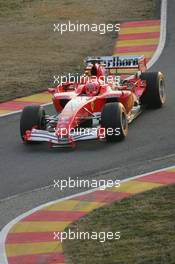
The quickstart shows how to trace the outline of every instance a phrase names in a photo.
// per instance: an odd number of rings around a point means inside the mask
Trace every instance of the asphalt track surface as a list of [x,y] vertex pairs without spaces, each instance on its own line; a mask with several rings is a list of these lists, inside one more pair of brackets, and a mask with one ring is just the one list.
[[[175,25],[174,20],[175,2],[171,0],[168,5],[167,42],[161,57],[151,70],[162,71],[166,77],[166,82],[167,98],[165,107],[161,109],[145,111],[141,116],[130,125],[128,138],[123,142],[115,144],[110,144],[103,142],[80,142],[74,150],[68,149],[48,149],[47,144],[28,146],[22,144],[19,134],[19,125],[20,113],[0,119],[0,200],[14,195],[35,190],[53,184],[54,179],[66,179],[70,177],[75,179],[79,178],[87,179],[96,178],[103,179],[110,174],[103,175],[103,171],[109,170],[109,172],[114,172],[110,178],[124,179],[138,174],[174,164],[175,158],[175,88],[174,84],[175,72],[174,68],[175,60],[175,54],[174,50],[175,44]],[[68,190],[64,193],[58,193],[57,198],[70,195],[73,192]],[[52,112],[52,106],[45,109]]]

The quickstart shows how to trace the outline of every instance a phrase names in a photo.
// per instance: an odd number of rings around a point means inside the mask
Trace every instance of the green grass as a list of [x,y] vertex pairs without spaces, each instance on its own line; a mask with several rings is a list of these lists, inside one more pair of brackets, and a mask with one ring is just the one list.
[[20,10],[21,8],[21,6],[23,2],[22,0],[13,1],[13,0],[6,1],[2,0],[0,0],[0,16],[5,16],[9,15],[9,14]]
[[118,231],[122,232],[120,240],[111,240],[101,243],[99,241],[89,240],[65,240],[64,244],[64,249],[66,256],[66,263],[83,264],[87,264],[91,263],[96,264],[165,264],[175,264],[175,185],[172,186],[163,187],[144,193],[132,197],[94,211],[85,217],[73,224],[69,227],[72,231],[78,229],[79,231],[90,232],[94,231],[99,232],[104,231],[108,232],[110,231],[114,233]]
[[36,0],[0,0],[0,18],[7,18],[12,16],[13,17],[17,18],[19,15],[19,18],[22,14],[22,11],[25,6],[26,8],[26,4],[34,1]]

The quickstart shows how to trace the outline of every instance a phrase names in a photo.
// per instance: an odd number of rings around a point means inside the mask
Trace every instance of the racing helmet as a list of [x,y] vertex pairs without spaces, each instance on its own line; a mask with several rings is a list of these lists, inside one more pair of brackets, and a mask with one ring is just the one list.
[[90,96],[95,96],[99,93],[100,89],[100,84],[98,83],[92,82],[88,82],[85,86],[85,90],[87,95]]
[[100,76],[104,76],[104,73],[101,65],[97,64],[94,64],[92,67],[90,72],[91,76],[95,76],[99,78]]

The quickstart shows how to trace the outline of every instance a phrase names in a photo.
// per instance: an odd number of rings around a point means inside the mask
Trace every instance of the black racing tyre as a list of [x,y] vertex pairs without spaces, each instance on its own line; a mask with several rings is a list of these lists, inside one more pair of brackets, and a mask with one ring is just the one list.
[[45,111],[42,107],[38,105],[33,105],[35,106],[28,106],[24,108],[21,115],[20,124],[20,132],[22,140],[24,140],[23,136],[27,130],[31,130],[34,127],[38,129],[42,129],[43,131],[46,127],[45,116]]
[[105,104],[101,116],[101,127],[106,129],[105,130],[106,138],[107,142],[116,142],[124,140],[128,133],[128,122],[125,109],[123,105],[120,103],[113,102]]
[[93,123],[93,120],[91,119],[87,120],[83,120],[80,124],[80,127],[85,128],[91,128]]
[[150,108],[160,108],[164,105],[166,96],[165,93],[165,80],[163,74],[160,72],[145,72],[140,75],[141,80],[146,80],[146,89],[140,99],[142,104]]

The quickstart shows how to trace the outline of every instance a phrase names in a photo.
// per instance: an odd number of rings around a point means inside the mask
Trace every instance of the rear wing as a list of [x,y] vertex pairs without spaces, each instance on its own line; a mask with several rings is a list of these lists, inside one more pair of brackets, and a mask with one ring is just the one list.
[[115,69],[137,69],[142,72],[146,70],[146,60],[144,56],[136,56],[132,55],[134,56],[109,56],[91,57],[87,57],[84,61],[87,68],[95,64],[100,64],[104,66],[105,68],[110,70]]

